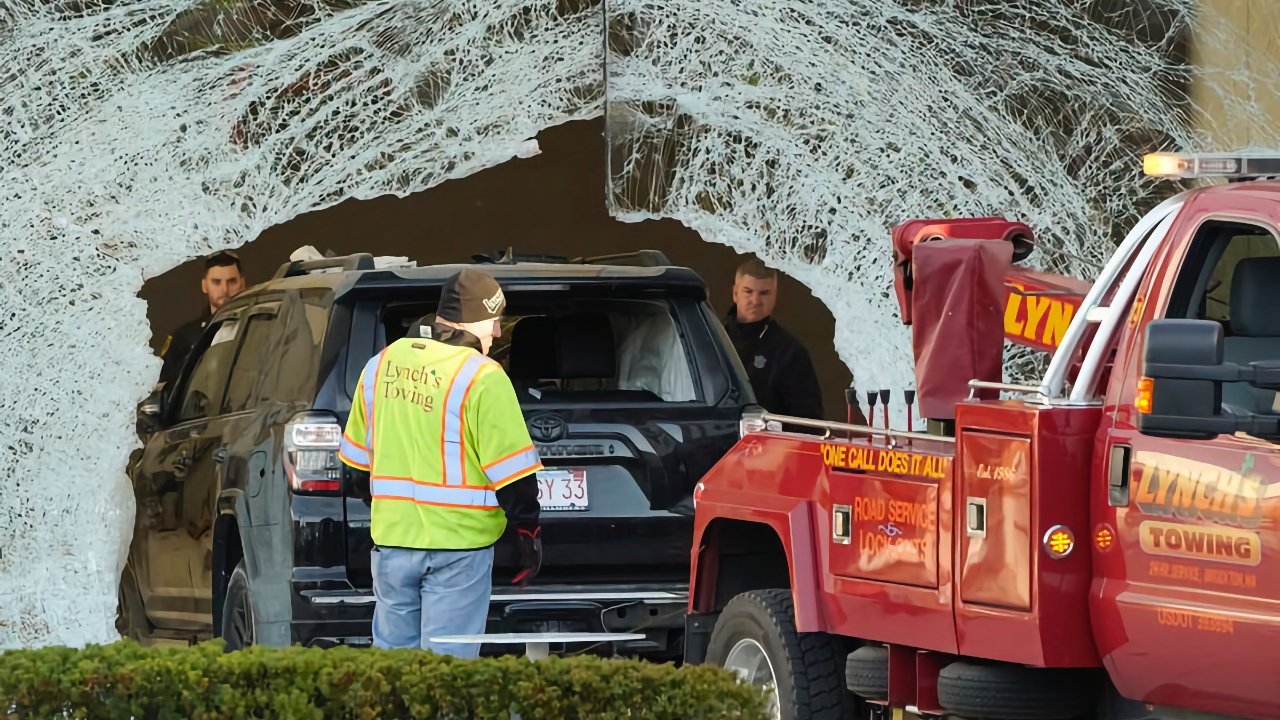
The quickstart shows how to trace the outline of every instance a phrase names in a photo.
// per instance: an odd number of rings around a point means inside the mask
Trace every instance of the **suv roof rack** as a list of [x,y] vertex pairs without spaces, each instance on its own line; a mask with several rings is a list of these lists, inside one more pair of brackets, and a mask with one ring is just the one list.
[[562,264],[572,262],[568,257],[555,255],[532,255],[517,254],[509,246],[506,250],[494,251],[487,253],[478,253],[471,256],[473,262],[479,264],[496,264],[539,263]]
[[479,264],[512,264],[525,262],[532,263],[599,265],[646,267],[664,267],[672,264],[665,254],[656,250],[640,250],[632,252],[597,256],[572,258],[554,255],[529,255],[517,254],[509,247],[504,251],[495,251],[485,254],[473,254],[470,259]]
[[316,271],[333,269],[343,271],[358,271],[375,269],[375,263],[373,255],[369,253],[357,253],[349,255],[314,260],[294,261],[283,264],[274,275],[273,279],[279,279],[305,275]]
[[639,267],[654,267],[671,266],[672,264],[665,254],[656,250],[646,249],[632,252],[590,257],[577,258],[573,262],[580,264],[632,266]]

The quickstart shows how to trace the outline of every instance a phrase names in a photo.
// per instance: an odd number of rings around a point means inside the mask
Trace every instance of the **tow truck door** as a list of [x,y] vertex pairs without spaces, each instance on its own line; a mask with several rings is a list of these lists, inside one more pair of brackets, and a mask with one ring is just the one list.
[[1275,688],[1275,670],[1280,664],[1280,537],[1275,530],[1280,514],[1280,448],[1270,441],[1239,435],[1201,442],[1150,437],[1137,432],[1133,401],[1141,368],[1143,328],[1152,318],[1177,317],[1222,320],[1230,337],[1230,283],[1235,264],[1245,257],[1280,254],[1276,240],[1280,209],[1245,195],[1237,207],[1223,208],[1220,194],[1212,208],[1190,204],[1184,211],[1180,234],[1153,264],[1125,328],[1106,397],[1107,404],[1094,461],[1095,492],[1092,499],[1094,576],[1090,607],[1099,651],[1121,695],[1152,704],[1178,706],[1234,715],[1266,716],[1280,709]]

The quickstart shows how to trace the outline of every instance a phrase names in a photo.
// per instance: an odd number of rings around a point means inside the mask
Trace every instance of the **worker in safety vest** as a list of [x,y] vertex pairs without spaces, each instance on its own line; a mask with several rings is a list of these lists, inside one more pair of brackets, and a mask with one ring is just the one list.
[[341,444],[340,458],[347,466],[369,473],[373,549],[371,563],[376,603],[373,624],[373,645],[384,648],[419,647],[458,657],[477,657],[480,645],[432,642],[433,637],[482,633],[485,628],[492,586],[493,548],[510,521],[517,529],[520,570],[512,582],[526,584],[541,567],[541,545],[535,472],[543,466],[528,433],[512,383],[500,365],[486,356],[494,338],[501,335],[500,320],[506,302],[500,287],[490,275],[468,268],[451,278],[444,287],[429,338],[418,332],[393,343],[367,363],[361,375]]

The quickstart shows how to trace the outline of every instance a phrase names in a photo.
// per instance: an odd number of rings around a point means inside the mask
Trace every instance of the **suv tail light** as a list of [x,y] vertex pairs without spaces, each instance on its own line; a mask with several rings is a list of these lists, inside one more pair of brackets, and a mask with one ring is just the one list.
[[284,464],[291,491],[298,494],[336,494],[342,490],[343,467],[338,455],[343,429],[334,416],[321,413],[303,413],[296,416],[284,427]]

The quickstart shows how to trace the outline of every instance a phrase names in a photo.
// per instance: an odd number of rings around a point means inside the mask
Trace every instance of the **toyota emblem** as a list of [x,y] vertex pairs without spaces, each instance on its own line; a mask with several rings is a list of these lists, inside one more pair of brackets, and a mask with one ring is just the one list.
[[556,415],[545,414],[536,416],[529,420],[528,425],[532,439],[538,442],[546,443],[555,442],[565,437],[567,430],[565,422]]

